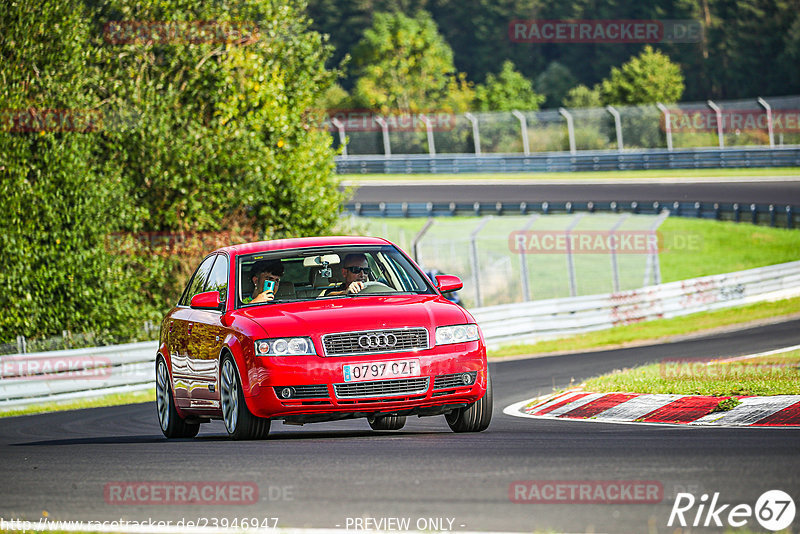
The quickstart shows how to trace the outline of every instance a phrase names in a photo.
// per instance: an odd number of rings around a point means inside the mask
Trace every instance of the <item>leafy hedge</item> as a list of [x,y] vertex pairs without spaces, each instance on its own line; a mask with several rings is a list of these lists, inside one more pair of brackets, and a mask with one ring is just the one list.
[[[41,337],[59,334],[64,330],[100,332],[114,339],[135,337],[144,320],[157,321],[171,305],[200,257],[213,247],[251,239],[326,233],[334,224],[340,202],[329,135],[317,128],[318,118],[309,111],[337,75],[323,67],[331,51],[319,34],[309,31],[303,4],[293,0],[203,4],[179,0],[132,2],[113,0],[86,4],[77,0],[33,2],[13,2],[0,13],[0,56],[0,111],[3,121],[0,130],[0,248],[0,293],[4,310],[0,318],[0,342],[12,341],[16,336]],[[174,27],[193,28],[199,23],[221,28],[242,27],[254,30],[244,39],[231,32],[220,38],[193,38],[191,34],[161,35],[152,21],[183,21]],[[121,40],[108,32],[115,20],[136,29],[135,38]],[[202,236],[200,246],[175,248],[175,238]],[[169,253],[159,253],[160,242],[153,235],[168,241]]]

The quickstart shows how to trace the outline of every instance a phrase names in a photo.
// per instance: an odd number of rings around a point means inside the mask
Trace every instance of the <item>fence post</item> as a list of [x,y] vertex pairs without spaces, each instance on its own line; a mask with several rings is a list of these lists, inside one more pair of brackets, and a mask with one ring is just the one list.
[[384,149],[384,155],[387,157],[391,156],[391,150],[390,141],[389,137],[388,124],[383,117],[376,116],[375,121],[381,126],[383,139]]
[[663,210],[651,226],[649,230],[651,234],[656,236],[656,240],[648,240],[648,260],[646,264],[646,270],[643,282],[644,287],[648,285],[648,279],[652,278],[652,285],[656,285],[661,284],[660,262],[658,254],[658,243],[656,230],[670,214],[669,210]]
[[485,217],[475,230],[470,234],[470,252],[473,269],[473,279],[475,295],[476,307],[482,307],[482,302],[480,288],[480,265],[478,259],[477,243],[476,242],[477,235],[492,218],[492,216]]
[[528,134],[526,117],[518,110],[513,110],[512,114],[519,120],[521,129],[523,146],[524,155],[527,156],[531,153],[530,152]]
[[481,155],[480,142],[480,137],[478,120],[472,113],[466,112],[465,116],[471,123],[472,127],[474,148],[475,155]]
[[418,247],[419,243],[429,229],[435,222],[434,218],[430,217],[425,224],[421,230],[417,233],[412,242],[412,248],[414,256],[414,259],[417,264],[420,264],[419,253],[419,249]]
[[724,148],[724,144],[723,127],[721,109],[712,101],[708,99],[707,103],[710,108],[715,112],[717,120],[717,128],[719,143],[719,148]]
[[425,114],[420,114],[419,117],[424,122],[426,126],[426,130],[428,146],[429,154],[434,155],[436,154],[435,148],[432,125],[430,120]]
[[342,156],[347,158],[347,147],[345,130],[344,125],[339,119],[335,117],[331,119],[332,124],[337,128],[340,144],[342,148]]
[[570,153],[575,156],[576,153],[576,145],[575,140],[574,127],[572,115],[568,112],[566,108],[560,106],[559,113],[565,118],[567,122],[569,143],[570,147]]
[[608,105],[605,109],[614,117],[618,149],[619,153],[623,151],[623,137],[621,125],[621,120],[619,112],[612,106]]
[[[529,284],[527,260],[527,252],[518,250],[520,257],[520,267],[522,288],[524,301],[527,302],[531,300],[531,297]],[[538,218],[540,217],[540,214],[532,214],[523,228],[523,232],[527,232]]]
[[567,262],[569,278],[570,294],[573,297],[577,296],[577,286],[574,262],[570,237],[570,233],[574,227],[578,224],[585,214],[581,213],[574,216],[573,220],[570,223],[565,230],[567,253]]
[[18,353],[23,354],[27,353],[26,340],[24,336],[25,335],[19,335],[16,337],[17,343]]
[[757,101],[761,106],[765,108],[767,117],[767,124],[770,148],[774,148],[775,146],[774,134],[773,123],[773,119],[771,107],[762,97],[758,97]]
[[672,135],[670,116],[670,112],[668,108],[663,104],[659,102],[656,105],[660,111],[664,114],[666,139],[668,152],[673,150]]
[[620,291],[619,269],[616,252],[617,248],[617,239],[612,239],[615,235],[616,230],[630,217],[630,214],[623,214],[611,228],[609,231],[609,240],[612,244],[610,253],[611,257],[611,261],[613,281],[613,291],[616,293]]

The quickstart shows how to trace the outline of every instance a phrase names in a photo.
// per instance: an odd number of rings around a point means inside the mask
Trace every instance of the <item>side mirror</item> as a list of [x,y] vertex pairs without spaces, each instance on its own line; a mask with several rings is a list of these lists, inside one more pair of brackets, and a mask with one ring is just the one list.
[[462,289],[463,284],[460,278],[456,276],[450,275],[438,275],[435,277],[436,285],[440,292],[444,293],[456,291]]
[[191,298],[190,307],[194,309],[204,309],[219,310],[220,306],[219,291],[209,291],[196,294]]

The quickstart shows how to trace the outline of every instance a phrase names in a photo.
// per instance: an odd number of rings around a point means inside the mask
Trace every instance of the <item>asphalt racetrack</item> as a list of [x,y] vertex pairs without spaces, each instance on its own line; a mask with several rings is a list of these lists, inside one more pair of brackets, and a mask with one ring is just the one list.
[[[273,517],[281,527],[396,528],[405,520],[411,529],[466,531],[673,532],[667,523],[677,492],[719,494],[719,503],[755,505],[757,497],[769,489],[780,489],[796,497],[800,492],[800,429],[742,428],[698,428],[521,419],[502,414],[505,406],[581,379],[620,367],[678,357],[735,355],[800,344],[800,319],[729,333],[643,347],[503,362],[491,364],[495,390],[494,418],[488,430],[478,434],[451,434],[442,417],[411,419],[400,432],[372,432],[364,419],[295,427],[274,423],[267,441],[229,442],[220,421],[203,427],[197,439],[167,441],[161,436],[153,403],[1,419],[0,426],[0,518],[39,520],[46,511],[49,520],[89,520],[186,521]],[[514,481],[649,481],[664,488],[656,503],[550,503],[512,502]],[[194,481],[231,481],[257,486],[258,499],[252,504],[168,504],[148,502],[121,504],[108,496],[108,487],[145,481],[169,482]],[[762,531],[752,516],[747,524],[751,531]],[[691,532],[722,531],[701,526]],[[686,514],[687,521],[694,520],[696,507]]]
[[737,202],[747,206],[751,203],[784,205],[789,204],[800,205],[800,180],[796,176],[774,181],[727,181],[721,178],[714,181],[660,182],[656,180],[625,183],[544,183],[530,182],[524,183],[494,182],[486,183],[466,182],[450,183],[400,182],[392,185],[388,182],[372,183],[362,183],[357,186],[351,201],[364,203],[391,202],[493,202],[583,202],[589,201],[598,202],[648,202],[652,201],[669,202],[679,201],[732,203]]

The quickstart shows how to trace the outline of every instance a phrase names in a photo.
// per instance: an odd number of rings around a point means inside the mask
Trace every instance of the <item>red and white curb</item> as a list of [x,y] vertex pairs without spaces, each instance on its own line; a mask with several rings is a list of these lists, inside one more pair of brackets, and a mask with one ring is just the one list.
[[617,423],[690,425],[699,426],[800,427],[800,395],[782,395],[766,397],[734,397],[742,403],[728,411],[711,412],[721,401],[732,397],[720,397],[658,394],[594,393],[574,389],[552,395],[525,400],[504,408],[504,414],[523,418],[574,420]]

